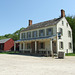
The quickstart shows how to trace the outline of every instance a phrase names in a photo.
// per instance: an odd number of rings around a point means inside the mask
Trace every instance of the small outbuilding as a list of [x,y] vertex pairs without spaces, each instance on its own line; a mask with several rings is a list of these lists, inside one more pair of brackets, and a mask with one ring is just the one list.
[[0,40],[0,50],[7,51],[15,49],[14,48],[14,40],[10,38],[6,39],[4,39]]

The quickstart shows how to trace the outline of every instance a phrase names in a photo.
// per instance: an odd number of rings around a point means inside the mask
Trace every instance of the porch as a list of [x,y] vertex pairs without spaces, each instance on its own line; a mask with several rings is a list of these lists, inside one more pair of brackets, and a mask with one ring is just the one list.
[[39,55],[52,56],[52,54],[57,53],[57,47],[56,40],[50,39],[41,39],[37,40],[28,40],[16,42],[14,44],[14,51],[16,51],[17,42],[19,45],[19,50],[17,51],[23,52],[21,53],[28,54]]

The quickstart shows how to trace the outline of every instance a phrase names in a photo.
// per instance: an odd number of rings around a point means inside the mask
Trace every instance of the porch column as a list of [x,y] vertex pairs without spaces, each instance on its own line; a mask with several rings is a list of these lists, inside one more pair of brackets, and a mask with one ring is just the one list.
[[14,41],[14,51],[16,51],[16,43]]
[[37,41],[35,41],[35,54],[37,51]]
[[50,39],[50,44],[51,54],[53,58],[53,54],[52,43],[52,39]]
[[19,46],[20,52],[21,50],[21,44],[20,42]]
[[23,53],[25,49],[25,42],[23,42]]

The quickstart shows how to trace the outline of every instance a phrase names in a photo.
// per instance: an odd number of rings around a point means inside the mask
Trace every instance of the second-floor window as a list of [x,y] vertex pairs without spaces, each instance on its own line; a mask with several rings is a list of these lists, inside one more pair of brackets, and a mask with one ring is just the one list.
[[59,28],[59,31],[62,36],[63,34],[63,29],[61,28]]
[[37,31],[33,31],[33,36],[34,38],[37,37]]
[[21,39],[25,39],[25,33],[21,33]]
[[44,36],[44,30],[39,30],[39,35],[40,37]]
[[68,31],[68,37],[71,37],[71,31]]
[[64,25],[64,21],[62,21],[62,25]]
[[27,38],[31,38],[31,32],[28,32],[27,34]]
[[49,36],[53,35],[53,28],[48,28],[47,31],[47,35],[51,35]]

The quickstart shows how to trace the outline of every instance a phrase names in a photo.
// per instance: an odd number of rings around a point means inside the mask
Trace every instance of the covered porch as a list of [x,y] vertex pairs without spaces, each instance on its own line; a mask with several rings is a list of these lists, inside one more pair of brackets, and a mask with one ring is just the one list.
[[46,39],[48,38],[44,39],[42,39],[30,40],[16,41],[15,40],[14,47],[14,51],[16,51],[16,46],[18,42],[19,46],[19,51],[23,53],[36,54],[38,54],[50,56],[55,53],[57,53],[57,48],[56,39],[54,38],[55,39],[51,38]]

